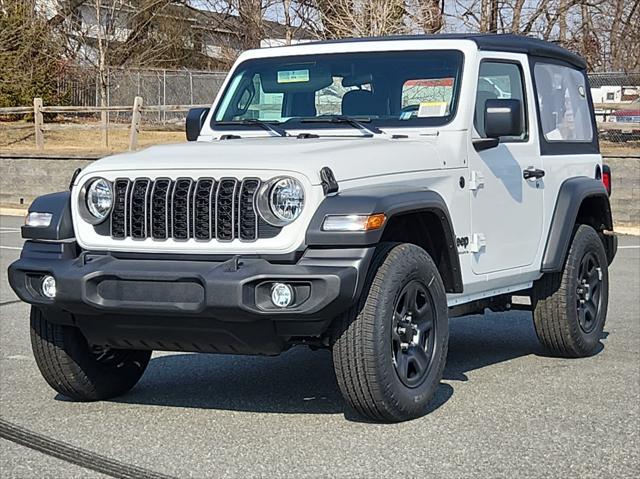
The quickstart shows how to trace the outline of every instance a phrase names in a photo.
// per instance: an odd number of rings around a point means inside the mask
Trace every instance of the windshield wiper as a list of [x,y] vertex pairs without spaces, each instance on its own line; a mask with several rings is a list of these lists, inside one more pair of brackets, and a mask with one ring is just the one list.
[[347,124],[364,132],[368,136],[372,136],[376,134],[381,134],[384,132],[375,126],[366,126],[361,122],[369,122],[372,120],[368,118],[361,118],[357,119],[348,116],[340,115],[340,116],[305,118],[301,119],[301,123],[326,123]]
[[262,128],[281,137],[289,136],[288,135],[287,131],[280,127],[275,126],[268,123],[264,121],[257,119],[241,119],[243,120],[227,121],[221,121],[215,122],[214,126],[239,126],[257,126]]

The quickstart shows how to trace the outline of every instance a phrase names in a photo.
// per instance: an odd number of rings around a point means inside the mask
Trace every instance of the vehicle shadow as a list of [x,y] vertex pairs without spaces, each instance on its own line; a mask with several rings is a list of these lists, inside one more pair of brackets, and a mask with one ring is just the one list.
[[[348,420],[363,421],[356,413],[348,409],[341,397],[334,375],[330,353],[326,350],[314,352],[304,348],[295,348],[277,357],[258,357],[178,353],[160,355],[153,358],[144,376],[136,388],[114,401],[123,403],[265,413],[304,414],[344,414]],[[451,332],[448,359],[444,374],[444,381],[440,386],[430,406],[429,413],[444,405],[455,392],[455,381],[467,381],[469,372],[528,355],[545,355],[535,335],[530,312],[514,312],[502,314],[488,313],[486,315],[452,319],[450,323]]]

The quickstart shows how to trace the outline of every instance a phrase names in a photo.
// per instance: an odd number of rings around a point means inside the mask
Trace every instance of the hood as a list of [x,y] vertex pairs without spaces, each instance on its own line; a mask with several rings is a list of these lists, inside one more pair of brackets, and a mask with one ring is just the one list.
[[272,170],[279,172],[297,172],[306,176],[313,185],[320,184],[319,170],[326,166],[331,167],[338,182],[398,172],[397,161],[402,158],[402,172],[442,168],[442,162],[436,147],[437,137],[404,138],[392,139],[389,135],[375,137],[356,137],[299,139],[295,137],[277,137],[249,138],[155,146],[141,151],[110,156],[97,161],[85,168],[82,176],[99,172],[159,170],[245,170],[249,171]]

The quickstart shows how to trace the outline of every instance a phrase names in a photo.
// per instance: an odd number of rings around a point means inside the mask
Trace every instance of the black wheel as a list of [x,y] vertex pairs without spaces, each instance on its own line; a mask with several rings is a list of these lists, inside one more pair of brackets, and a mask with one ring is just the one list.
[[144,372],[151,356],[151,351],[124,350],[90,346],[78,328],[50,323],[39,309],[31,308],[31,339],[33,351],[38,368],[46,381],[55,390],[66,397],[79,401],[92,401],[112,398],[123,394],[131,389],[138,381]]
[[445,289],[436,266],[428,254],[420,247],[409,244],[388,244],[379,247],[360,303],[357,308],[340,318],[338,334],[333,346],[333,358],[338,384],[345,399],[357,412],[373,420],[394,422],[411,419],[424,415],[442,377],[448,347],[448,313]]
[[608,263],[603,243],[595,230],[586,224],[577,227],[562,273],[546,274],[534,285],[534,309],[533,314],[535,329],[539,339],[552,355],[568,357],[583,357],[592,355],[596,352],[603,330],[606,318],[608,302]]

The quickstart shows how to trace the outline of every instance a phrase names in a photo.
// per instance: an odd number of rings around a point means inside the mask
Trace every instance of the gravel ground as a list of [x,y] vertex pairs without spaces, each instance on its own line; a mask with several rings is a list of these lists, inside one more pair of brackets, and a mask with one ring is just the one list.
[[[28,306],[18,302],[8,286],[4,270],[20,254],[19,219],[1,217],[0,228],[0,417],[45,436],[124,462],[169,475],[188,477],[396,477],[637,477],[640,473],[640,237],[624,237],[611,273],[611,296],[603,350],[593,357],[577,360],[546,358],[535,337],[530,312],[510,312],[452,320],[448,364],[431,413],[422,419],[395,425],[369,424],[345,408],[335,382],[329,353],[296,349],[275,358],[156,353],[139,385],[119,400],[95,403],[72,403],[56,395],[41,378],[31,354],[28,332]],[[0,472],[3,477],[104,477],[99,474],[0,439]]]

